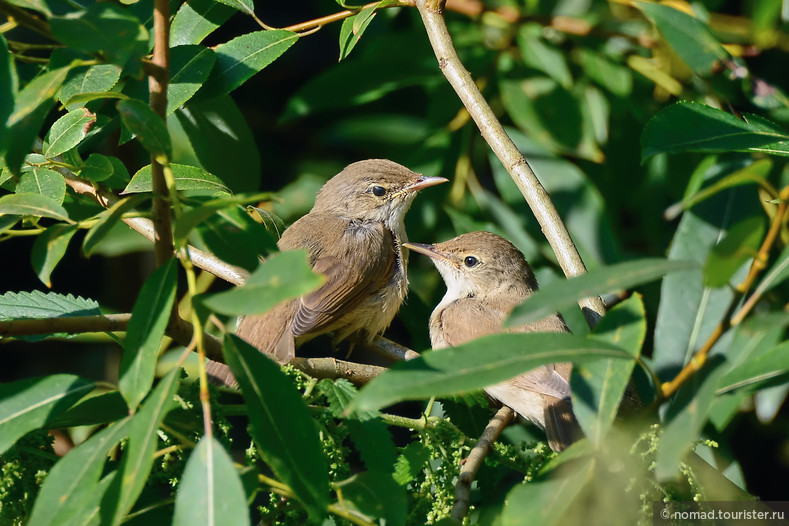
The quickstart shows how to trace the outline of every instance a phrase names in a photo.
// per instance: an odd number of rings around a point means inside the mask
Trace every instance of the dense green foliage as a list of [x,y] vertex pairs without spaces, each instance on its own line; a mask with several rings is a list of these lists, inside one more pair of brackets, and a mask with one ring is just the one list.
[[[0,350],[12,365],[0,369],[0,524],[424,524],[449,523],[459,469],[495,411],[477,389],[553,360],[571,361],[574,410],[587,438],[556,456],[538,430],[520,424],[508,427],[483,463],[472,488],[469,524],[650,524],[653,501],[785,499],[789,362],[787,301],[789,105],[786,71],[789,36],[781,2],[544,0],[450,1],[445,16],[461,60],[553,199],[590,273],[564,281],[553,253],[518,189],[441,73],[417,9],[388,0],[362,7],[320,0],[283,6],[249,0],[171,1],[167,107],[149,103],[149,76],[159,74],[154,59],[154,1],[0,0],[0,237],[3,265],[0,305]],[[299,252],[277,254],[276,241],[283,228],[308,211],[318,187],[350,161],[387,157],[425,174],[446,176],[451,184],[421,192],[405,220],[410,240],[434,243],[471,230],[491,230],[511,240],[534,265],[542,290],[515,310],[513,324],[561,311],[574,334],[497,334],[395,366],[364,387],[279,367],[231,333],[235,316],[263,311],[321,284]],[[176,250],[188,243],[252,274],[246,285],[232,289],[173,257],[152,271],[152,245],[126,224],[153,216],[154,177],[161,166],[167,179]],[[412,293],[386,336],[417,351],[428,350],[427,319],[445,288],[429,262],[412,255],[409,270]],[[197,355],[178,360],[190,340],[168,332],[173,308],[216,342],[239,382],[239,390],[201,386]],[[575,301],[601,293],[612,308],[591,331]],[[333,357],[329,338],[316,340],[309,352]],[[320,19],[347,8],[347,17]]]

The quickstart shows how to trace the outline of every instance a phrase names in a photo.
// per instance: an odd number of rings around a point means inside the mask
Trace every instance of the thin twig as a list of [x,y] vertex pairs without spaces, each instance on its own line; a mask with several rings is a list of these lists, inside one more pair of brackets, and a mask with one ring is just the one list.
[[[328,24],[343,20],[352,16],[367,8],[374,7],[378,5],[380,1],[369,3],[352,10],[346,10],[323,17],[282,28],[281,29],[294,32],[303,32],[320,28]],[[384,8],[397,7],[414,7],[416,3],[412,0],[401,0],[401,1],[384,6]]]
[[514,412],[508,406],[502,406],[490,421],[484,430],[478,441],[464,461],[456,485],[456,495],[450,517],[461,524],[468,512],[470,504],[471,485],[475,478],[486,457],[492,449],[493,445],[503,430],[514,418]]
[[[566,228],[550,198],[526,160],[507,134],[456,53],[443,16],[443,2],[434,0],[415,0],[438,61],[439,66],[479,128],[483,136],[517,185],[535,216],[555,254],[561,268],[568,277],[579,275],[586,272],[585,266]],[[594,296],[579,301],[589,326],[594,327],[607,310],[600,297]]]

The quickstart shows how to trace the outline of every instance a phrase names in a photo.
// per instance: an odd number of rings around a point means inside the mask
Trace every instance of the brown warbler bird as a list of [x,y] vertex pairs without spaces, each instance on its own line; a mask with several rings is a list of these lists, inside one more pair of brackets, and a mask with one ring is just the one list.
[[295,345],[321,334],[332,332],[335,343],[356,333],[368,341],[384,330],[394,318],[407,292],[407,253],[401,246],[406,239],[404,217],[418,190],[448,181],[441,177],[426,177],[389,160],[373,159],[352,163],[322,186],[310,212],[286,229],[278,243],[280,250],[306,249],[313,271],[325,274],[326,282],[316,290],[299,298],[282,303],[265,314],[243,317],[236,334],[260,350],[274,355],[280,363],[287,363],[295,355]]
[[[441,243],[431,245],[404,243],[407,248],[430,257],[445,281],[447,292],[430,317],[430,336],[433,349],[455,346],[482,336],[503,331],[502,324],[514,308],[537,290],[538,286],[532,269],[521,252],[508,241],[497,235],[487,232],[471,232]],[[580,430],[571,408],[569,379],[571,363],[559,363],[543,366],[485,389],[487,394],[546,431],[549,445],[555,451],[563,450],[580,437]],[[560,314],[555,314],[534,323],[506,330],[510,332],[570,332]]]

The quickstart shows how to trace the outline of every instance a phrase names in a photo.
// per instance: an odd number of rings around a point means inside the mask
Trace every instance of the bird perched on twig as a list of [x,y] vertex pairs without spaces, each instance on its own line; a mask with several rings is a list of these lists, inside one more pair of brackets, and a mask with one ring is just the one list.
[[401,248],[406,238],[404,217],[418,190],[448,181],[441,177],[426,177],[389,160],[373,159],[352,163],[322,186],[310,212],[286,229],[278,243],[280,250],[306,249],[312,270],[326,275],[326,282],[316,290],[299,298],[282,303],[265,314],[243,317],[236,334],[265,353],[273,354],[280,363],[287,363],[295,354],[295,345],[324,333],[333,332],[335,343],[357,332],[363,338],[370,339],[384,330],[394,318],[407,292],[407,252]]
[[[430,316],[430,336],[433,349],[455,346],[482,336],[503,331],[502,325],[514,308],[537,290],[538,286],[532,269],[521,252],[509,242],[497,235],[487,232],[471,232],[442,243],[428,245],[406,242],[405,247],[430,257],[445,281],[448,291]],[[485,389],[487,394],[546,431],[549,445],[555,451],[563,450],[580,437],[580,430],[571,408],[569,379],[571,368],[570,363],[557,363],[543,366]],[[560,314],[554,314],[537,322],[508,330],[512,332],[570,332]]]

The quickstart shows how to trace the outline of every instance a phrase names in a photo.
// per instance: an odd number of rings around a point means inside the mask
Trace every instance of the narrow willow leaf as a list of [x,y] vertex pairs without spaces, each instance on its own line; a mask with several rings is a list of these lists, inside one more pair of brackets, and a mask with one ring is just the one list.
[[96,122],[96,115],[85,108],[79,108],[64,115],[53,124],[48,134],[45,148],[43,152],[44,156],[51,159],[75,147],[85,138],[93,124]]
[[[641,138],[642,160],[659,153],[702,152],[761,151],[777,142],[789,140],[789,132],[768,121],[746,114],[742,120],[729,113],[696,102],[679,102],[662,110],[652,117],[645,127]],[[767,153],[778,153],[771,151]]]
[[644,12],[654,23],[664,38],[674,50],[690,68],[700,75],[709,75],[717,62],[727,59],[729,55],[720,43],[713,35],[707,25],[694,17],[668,5],[638,1],[634,4]]
[[106,424],[122,419],[130,414],[124,399],[119,391],[110,391],[104,393],[92,395],[80,401],[48,424],[54,428],[68,428],[78,426],[90,426]]
[[[216,176],[196,166],[185,165],[173,163],[169,166],[172,170],[177,190],[181,191],[188,190],[204,190],[230,194],[230,189]],[[152,172],[151,165],[147,165],[134,174],[131,180],[121,194],[125,194],[147,192],[152,192]]]
[[204,97],[213,97],[219,95],[228,94],[275,60],[294,44],[299,37],[297,33],[281,30],[267,30],[250,33],[235,38],[226,43],[218,45],[215,49],[216,57],[216,63],[212,72],[200,93]]
[[15,74],[14,68],[6,40],[2,34],[0,34],[0,152],[5,151],[4,147],[7,140],[7,133],[6,124],[8,119],[14,108],[14,85],[13,81]]
[[701,431],[708,418],[710,410],[716,398],[716,389],[726,368],[722,356],[712,356],[701,371],[690,377],[671,400],[664,419],[665,423],[658,445],[655,461],[655,476],[660,481],[676,479],[679,474],[679,464],[700,437]]
[[764,220],[761,216],[751,216],[737,223],[729,230],[724,238],[710,251],[704,268],[705,280],[705,285],[711,287],[722,287],[728,285],[732,277],[746,262],[753,259],[757,253],[763,237],[765,227]]
[[38,217],[45,217],[67,222],[74,223],[68,217],[68,213],[60,204],[50,197],[35,193],[26,192],[26,193],[11,194],[0,197],[0,215],[14,215]]
[[340,49],[339,60],[341,61],[348,56],[359,41],[372,20],[375,16],[377,6],[370,6],[360,11],[356,14],[344,20],[340,30],[339,45]]
[[595,463],[594,459],[580,460],[571,473],[566,473],[553,478],[532,480],[528,483],[515,486],[507,495],[504,508],[499,523],[503,526],[514,526],[523,524],[524,518],[528,517],[530,522],[544,526],[550,526],[556,524],[562,524],[564,514],[584,487],[593,480],[593,475]]
[[652,281],[672,272],[697,268],[698,264],[687,261],[673,261],[657,258],[647,258],[618,264],[592,270],[585,274],[564,280],[557,280],[545,286],[514,309],[505,325],[509,327],[519,326],[537,321],[563,309],[573,306],[579,299],[614,291],[626,289]]
[[342,491],[344,502],[351,504],[358,510],[369,518],[378,519],[387,525],[398,526],[405,526],[408,507],[404,488],[396,483],[391,474],[385,471],[367,471],[353,476],[343,481],[337,482],[336,486]]
[[225,5],[249,15],[254,15],[254,2],[251,0],[217,0]]
[[179,484],[175,502],[175,511],[172,524],[176,526],[219,526],[224,525],[241,526],[250,525],[249,513],[241,480],[232,460],[221,444],[211,436],[203,436],[189,456]]
[[6,148],[5,159],[8,169],[13,173],[17,173],[25,157],[30,150],[36,137],[40,132],[45,119],[54,102],[57,93],[70,68],[64,67],[43,74],[30,81],[16,96],[14,109],[8,119],[6,129]]
[[120,200],[107,210],[100,213],[98,221],[89,229],[83,240],[82,249],[86,256],[90,256],[97,245],[121,219],[122,215],[136,206],[144,200],[144,196],[132,196]]
[[[615,359],[603,359],[588,363],[576,364],[573,368],[571,382],[574,412],[587,438],[596,445],[601,444],[614,421],[623,394],[628,384],[635,362]],[[646,335],[646,315],[640,295],[636,294],[608,311],[589,337],[614,344],[625,350],[635,358],[639,357]]]
[[397,364],[362,388],[351,404],[352,410],[373,410],[388,406],[399,401],[453,395],[489,386],[526,372],[538,366],[555,362],[566,362],[582,363],[603,358],[623,359],[632,361],[632,356],[626,351],[609,343],[565,333],[527,333],[523,334],[497,334],[484,337],[457,347],[427,352],[418,358]]
[[174,259],[170,259],[150,275],[143,286],[133,308],[127,331],[120,367],[119,380],[119,388],[129,406],[133,411],[148,392],[153,383],[157,355],[165,329],[169,321],[176,294],[177,276],[177,266]]
[[130,131],[136,135],[142,146],[161,163],[165,165],[172,154],[172,148],[167,128],[163,120],[143,101],[135,99],[119,100],[116,106],[124,124]]
[[171,48],[170,65],[171,76],[167,94],[167,111],[168,115],[187,102],[197,92],[208,77],[216,59],[214,52],[209,48],[197,45],[183,45]]
[[329,501],[329,484],[326,459],[323,454],[317,428],[301,395],[275,363],[255,348],[234,335],[225,335],[223,350],[225,358],[241,388],[249,415],[252,435],[260,450],[263,457],[280,479],[288,485],[305,507],[312,521],[319,522],[326,512]]
[[144,54],[147,47],[148,33],[131,11],[115,4],[100,2],[91,5],[86,9],[64,16],[53,17],[49,20],[53,33],[59,42],[91,54],[100,53],[115,65],[123,67],[134,53]]
[[120,92],[112,91],[101,91],[97,92],[87,92],[75,94],[66,100],[65,105],[72,108],[76,107],[77,108],[81,107],[94,100],[109,99],[115,99],[128,100],[130,97]]
[[70,241],[77,229],[77,225],[69,225],[57,224],[51,226],[42,234],[37,237],[33,245],[31,253],[31,263],[39,278],[49,289],[52,286],[50,278],[53,270],[65,254],[67,248]]
[[32,378],[0,384],[0,455],[4,452],[26,433],[45,426],[49,422],[95,388],[94,382],[74,375],[57,374],[39,378]]
[[86,504],[95,494],[99,485],[99,481],[109,450],[128,434],[130,417],[127,416],[97,433],[74,449],[56,463],[47,475],[36,499],[28,524],[30,526],[54,526],[79,523],[87,518],[92,511]]
[[718,395],[737,389],[746,388],[753,390],[764,384],[776,379],[785,377],[789,381],[789,340],[780,344],[757,356],[751,357],[744,363],[728,372],[720,381],[717,387]]
[[141,493],[150,473],[158,443],[158,431],[161,423],[166,415],[175,405],[174,395],[177,389],[181,372],[181,368],[175,368],[161,380],[129,424],[129,439],[118,469],[118,474],[102,498],[100,511],[102,524],[119,525],[130,510]]
[[30,193],[39,194],[50,198],[58,204],[62,204],[65,198],[66,190],[66,184],[63,175],[51,169],[42,167],[32,167],[32,169],[24,170],[19,179],[16,189],[16,193],[20,194],[25,193]]
[[572,77],[565,58],[565,53],[546,42],[543,33],[543,28],[539,23],[533,22],[522,25],[517,34],[517,41],[524,63],[528,66],[544,72],[565,88],[570,88],[572,84]]
[[59,92],[59,99],[65,106],[67,110],[71,111],[80,107],[80,102],[76,100],[69,100],[79,95],[89,93],[107,92],[115,86],[120,78],[121,71],[121,67],[113,64],[98,64],[90,66],[83,66],[71,69]]
[[181,246],[185,243],[187,238],[194,229],[202,225],[213,216],[225,209],[237,207],[240,204],[245,204],[251,201],[256,201],[259,197],[264,197],[268,194],[259,194],[254,196],[243,195],[235,197],[215,199],[207,202],[184,213],[176,222],[174,229],[174,242],[177,247]]
[[198,44],[235,13],[233,9],[213,0],[191,0],[182,4],[173,18],[170,33],[170,46],[175,47],[181,45]]
[[283,301],[295,298],[312,291],[325,282],[323,275],[314,273],[308,263],[305,250],[284,251],[272,256],[251,274],[243,286],[206,296],[197,296],[196,301],[217,312],[225,314],[261,314]]

